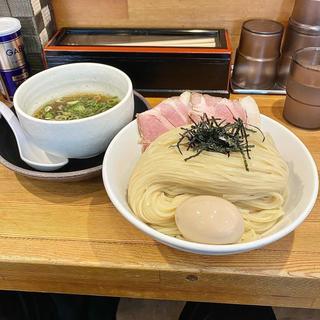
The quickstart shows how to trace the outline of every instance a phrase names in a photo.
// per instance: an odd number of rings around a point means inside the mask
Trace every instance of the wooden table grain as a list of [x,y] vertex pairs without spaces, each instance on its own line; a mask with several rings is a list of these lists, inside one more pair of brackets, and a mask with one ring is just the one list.
[[[294,232],[283,239],[264,248],[247,253],[229,256],[202,256],[181,252],[159,244],[130,225],[116,210],[108,198],[103,186],[101,178],[75,183],[65,183],[38,181],[19,176],[1,166],[0,171],[0,290],[10,290],[69,293],[146,298],[203,301],[264,305],[320,308],[320,206],[318,202],[307,220]],[[261,112],[289,127],[308,147],[319,166],[320,162],[320,132],[303,130],[291,126],[282,119],[282,111],[284,98],[280,96],[256,96]],[[154,106],[161,99],[149,99]]]

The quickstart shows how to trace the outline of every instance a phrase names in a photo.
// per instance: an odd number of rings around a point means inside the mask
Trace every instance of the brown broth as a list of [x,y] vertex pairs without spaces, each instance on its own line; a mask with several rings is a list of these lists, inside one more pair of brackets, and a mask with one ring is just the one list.
[[48,120],[54,120],[58,121],[69,120],[73,120],[80,119],[92,116],[103,112],[108,110],[117,104],[120,100],[118,97],[114,96],[95,93],[87,94],[76,94],[72,95],[64,96],[58,99],[52,100],[46,103],[35,111],[33,114],[33,116],[39,119]]

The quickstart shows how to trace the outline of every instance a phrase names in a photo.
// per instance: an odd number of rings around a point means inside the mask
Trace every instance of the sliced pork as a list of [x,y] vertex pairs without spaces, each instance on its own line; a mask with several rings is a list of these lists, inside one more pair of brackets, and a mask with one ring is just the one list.
[[189,112],[189,116],[191,117],[193,121],[200,121],[200,118],[206,113],[209,118],[212,117],[216,117],[216,111],[215,106],[217,106],[223,99],[224,98],[210,96],[206,94],[203,95],[198,93],[192,93],[191,100],[192,108]]
[[138,126],[141,138],[141,142],[144,149],[153,141],[159,136],[163,133],[171,129],[190,123],[190,119],[188,115],[191,109],[191,105],[190,101],[191,97],[191,92],[186,92],[181,95],[182,96],[169,98],[163,101],[158,105],[154,108],[137,115]]
[[185,92],[178,97],[168,98],[152,109],[137,115],[138,126],[141,137],[141,142],[144,149],[159,136],[168,130],[191,123],[191,119],[197,123],[201,118],[205,113],[209,118],[213,117],[229,123],[233,123],[239,118],[247,125],[251,125],[261,127],[260,113],[258,107],[253,98],[248,97],[232,101],[228,99],[215,97],[205,94]]
[[142,144],[146,147],[159,136],[167,131],[168,131],[176,127],[164,117],[157,108],[155,108],[142,113],[137,116],[138,126]]
[[251,96],[246,96],[248,97],[242,98],[239,101],[239,102],[244,110],[245,110],[247,117],[247,124],[260,128],[261,128],[261,120],[259,108],[256,102]]
[[196,94],[194,98],[192,96],[192,109],[189,114],[192,119],[197,122],[205,113],[209,118],[213,117],[224,121],[230,123],[234,123],[239,117],[245,124],[247,121],[247,116],[245,110],[237,100],[231,101],[231,100],[218,97],[213,97],[205,94],[205,95]]
[[178,98],[180,97],[174,97],[165,100],[157,106],[160,112],[173,126],[177,127],[185,124],[188,123],[189,119],[188,114],[190,109],[190,105],[186,105]]

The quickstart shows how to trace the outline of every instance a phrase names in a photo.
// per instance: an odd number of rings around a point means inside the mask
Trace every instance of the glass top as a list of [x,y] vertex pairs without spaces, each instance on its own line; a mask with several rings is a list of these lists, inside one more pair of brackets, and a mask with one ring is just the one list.
[[218,31],[203,32],[195,30],[192,32],[188,31],[174,32],[164,32],[161,35],[161,31],[157,30],[157,32],[136,30],[128,31],[124,31],[112,29],[92,30],[80,30],[74,29],[72,30],[67,30],[60,38],[55,45],[62,46],[129,46],[152,47],[187,47],[210,48],[216,48],[220,46],[219,35]]

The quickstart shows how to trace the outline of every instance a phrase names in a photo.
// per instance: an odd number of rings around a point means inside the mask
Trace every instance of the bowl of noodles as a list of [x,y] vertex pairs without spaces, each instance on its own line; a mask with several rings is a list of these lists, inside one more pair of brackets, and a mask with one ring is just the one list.
[[[141,127],[138,119],[130,123],[118,133],[111,143],[105,155],[103,167],[103,181],[110,199],[121,215],[137,228],[161,243],[180,250],[198,254],[215,255],[234,254],[260,248],[282,238],[294,230],[307,218],[315,203],[318,192],[318,175],[315,163],[309,151],[299,138],[281,124],[261,114],[260,130],[252,130],[245,136],[251,149],[247,160],[242,152],[225,154],[221,152],[209,152],[205,150],[194,157],[195,151],[189,150],[184,144],[180,145],[182,152],[177,147],[177,142],[182,139],[183,128],[193,125],[178,126],[163,133],[146,147],[141,141]],[[175,218],[177,209],[182,202],[199,195],[207,195],[220,197],[230,202],[238,208],[244,222],[243,234],[236,242],[221,244],[204,243],[200,241],[193,241],[181,234]]]

